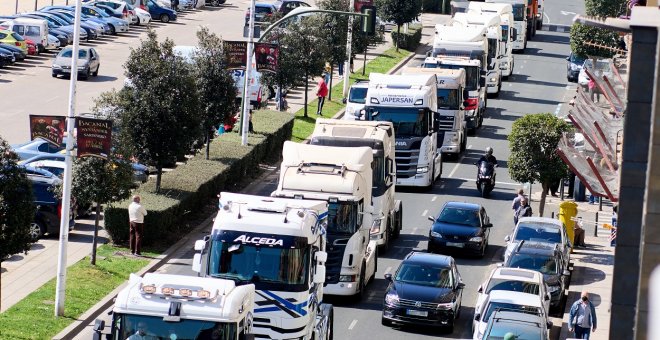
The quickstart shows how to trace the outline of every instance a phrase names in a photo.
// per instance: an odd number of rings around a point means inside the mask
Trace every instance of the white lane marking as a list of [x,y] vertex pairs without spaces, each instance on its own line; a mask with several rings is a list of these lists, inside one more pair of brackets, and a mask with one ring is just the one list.
[[358,321],[357,319],[354,319],[349,326],[348,329],[351,330],[354,328]]
[[387,267],[384,273],[385,274],[387,274],[391,271],[392,267]]
[[[543,13],[544,16],[547,20],[547,22],[545,23],[550,24],[551,22],[551,20],[549,16],[544,12]],[[563,15],[564,14],[563,11],[561,11]],[[574,12],[573,14],[575,14]]]
[[437,196],[433,196],[431,200],[433,203],[437,198]]
[[[496,181],[496,184],[511,186],[520,186],[520,183],[506,182],[504,182]],[[456,179],[466,181],[474,181],[474,179],[462,178],[454,178]]]
[[416,226],[414,229],[413,227],[412,234],[415,234],[418,228]]
[[426,216],[426,215],[428,212],[428,210],[424,210],[422,213],[422,216]]
[[561,109],[562,105],[562,103],[559,103],[557,106],[556,110],[555,111],[555,115],[556,117],[559,113]]
[[566,90],[570,90],[574,88],[570,85],[567,85],[566,88]]

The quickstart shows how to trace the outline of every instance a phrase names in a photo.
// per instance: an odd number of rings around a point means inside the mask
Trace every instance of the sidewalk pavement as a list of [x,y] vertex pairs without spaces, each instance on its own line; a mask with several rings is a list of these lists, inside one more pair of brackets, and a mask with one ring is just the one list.
[[[599,211],[598,203],[591,205],[586,202],[578,202],[578,217],[582,217],[584,221],[586,248],[575,248],[571,256],[572,263],[574,264],[569,287],[567,291],[567,297],[559,339],[571,339],[574,335],[568,330],[570,306],[579,299],[582,291],[589,291],[590,299],[595,307],[597,319],[597,330],[590,335],[591,340],[609,340],[611,297],[615,248],[610,245],[610,230],[604,228],[603,223],[611,224],[612,210],[612,203],[604,200],[603,205],[603,210]],[[556,217],[559,210],[558,206],[561,202],[559,198],[548,196],[544,215],[549,216],[554,212]],[[534,193],[531,200],[538,204],[540,193]]]
[[12,15],[18,13],[30,11],[34,11],[35,9],[39,9],[45,6],[58,5],[71,5],[75,4],[75,0],[0,0],[0,15]]

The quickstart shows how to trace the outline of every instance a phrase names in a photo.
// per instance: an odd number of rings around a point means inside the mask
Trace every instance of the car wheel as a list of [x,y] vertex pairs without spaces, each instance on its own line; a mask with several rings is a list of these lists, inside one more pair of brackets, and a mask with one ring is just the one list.
[[52,77],[55,78],[57,78],[57,74],[53,73],[52,72]]
[[34,241],[38,240],[40,238],[45,234],[46,230],[46,229],[42,222],[38,221],[35,221],[30,224],[28,231],[30,238]]
[[162,14],[160,17],[161,22],[166,23],[168,23],[170,20],[169,16],[166,14]]
[[94,77],[97,77],[99,72],[100,66],[100,64],[97,68],[92,74]]
[[90,76],[90,71],[88,68],[83,75],[82,78],[84,80],[88,80]]
[[117,35],[117,32],[114,26],[115,25],[109,25],[110,29],[110,34],[113,35]]

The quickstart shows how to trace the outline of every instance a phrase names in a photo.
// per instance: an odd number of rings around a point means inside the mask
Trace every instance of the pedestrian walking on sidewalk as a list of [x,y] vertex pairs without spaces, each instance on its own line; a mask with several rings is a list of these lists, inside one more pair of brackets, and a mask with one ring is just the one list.
[[129,230],[129,246],[132,254],[134,255],[141,256],[141,246],[143,234],[144,226],[144,218],[147,214],[146,210],[140,203],[141,199],[139,195],[134,195],[132,203],[128,207],[130,229]]
[[520,206],[520,203],[521,199],[525,198],[523,189],[519,189],[518,191],[518,195],[513,199],[512,206],[513,213],[514,225],[517,225],[518,220],[517,215],[517,211]]
[[330,84],[330,82],[332,74],[332,68],[329,62],[327,62],[325,63],[324,72],[324,79],[326,83],[326,84]]
[[583,222],[582,217],[579,217],[574,225],[574,240],[573,245],[576,247],[586,247],[585,241],[585,230],[583,226]]
[[317,86],[316,95],[318,99],[317,115],[321,116],[325,98],[328,94],[328,88],[323,75],[321,75]]
[[578,339],[589,339],[591,331],[595,332],[597,327],[597,319],[594,306],[589,299],[589,295],[587,291],[583,291],[581,294],[581,299],[574,302],[570,309],[569,318],[569,332],[574,332],[574,337]]
[[344,60],[338,63],[338,71],[339,79],[342,79],[344,75],[344,68],[345,60]]
[[522,197],[520,200],[520,205],[516,211],[515,218],[516,225],[520,218],[525,217],[531,217],[533,213],[532,208],[528,203],[528,201],[526,197]]

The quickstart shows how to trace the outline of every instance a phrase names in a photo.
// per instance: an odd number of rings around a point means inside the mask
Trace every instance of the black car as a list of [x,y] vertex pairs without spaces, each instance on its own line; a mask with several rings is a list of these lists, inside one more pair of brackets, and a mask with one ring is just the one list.
[[298,0],[279,0],[275,2],[275,6],[278,12],[282,13],[283,16],[287,14],[293,10],[299,7],[310,7],[310,5],[304,1]]
[[570,82],[577,82],[580,71],[581,70],[585,60],[585,58],[577,56],[572,52],[569,57],[566,57],[567,63],[567,80]]
[[0,68],[10,65],[14,64],[16,59],[15,58],[12,52],[5,50],[1,50],[0,48]]
[[492,225],[486,211],[481,205],[477,204],[461,202],[447,202],[443,207],[438,217],[429,216],[428,219],[433,221],[429,234],[428,249],[429,252],[439,252],[445,250],[460,250],[472,253],[482,257],[484,256],[488,246],[488,241],[490,229]]
[[557,308],[561,306],[562,300],[568,281],[570,273],[564,266],[563,255],[559,245],[545,242],[527,241],[520,241],[505,263],[505,267],[528,269],[538,271],[542,274],[551,296],[550,304],[551,308]]
[[5,52],[12,53],[14,56],[16,61],[22,61],[26,58],[27,54],[25,51],[18,47],[9,44],[1,43],[0,44],[0,51],[4,50]]
[[[255,3],[255,24],[259,24],[268,21],[271,16],[277,11],[276,7],[272,4],[268,3]],[[245,26],[249,26],[250,14],[250,9],[248,8],[246,12],[245,19]]]
[[[29,233],[32,239],[36,240],[42,237],[47,233],[53,235],[59,234],[60,228],[60,218],[62,206],[62,200],[56,197],[52,191],[52,187],[62,182],[59,177],[46,170],[25,166],[27,178],[31,181],[34,199],[34,203],[37,209],[34,219],[29,228]],[[74,205],[70,205],[69,230],[72,230],[75,224],[74,219],[75,218]]]
[[394,275],[385,273],[385,278],[389,283],[385,293],[382,317],[382,324],[388,326],[394,323],[445,327],[453,332],[454,320],[459,317],[464,285],[453,258],[449,256],[417,252],[412,252],[405,257]]

